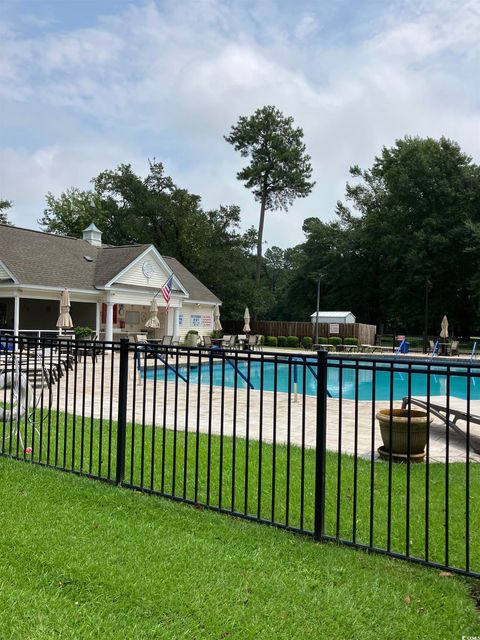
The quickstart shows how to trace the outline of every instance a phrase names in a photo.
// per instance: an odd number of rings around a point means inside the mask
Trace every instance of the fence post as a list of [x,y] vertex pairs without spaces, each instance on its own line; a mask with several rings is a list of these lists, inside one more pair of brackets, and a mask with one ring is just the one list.
[[314,536],[315,540],[321,540],[324,534],[325,491],[326,473],[326,438],[327,416],[327,352],[320,349],[317,353],[317,402],[316,425],[316,449],[315,472],[315,505],[314,528]]
[[[116,484],[121,485],[124,480],[125,468],[126,425],[127,409],[128,375],[129,343],[128,338],[121,338],[120,343],[119,382],[118,393],[118,408],[117,431],[116,477]],[[114,350],[111,355],[114,357]]]

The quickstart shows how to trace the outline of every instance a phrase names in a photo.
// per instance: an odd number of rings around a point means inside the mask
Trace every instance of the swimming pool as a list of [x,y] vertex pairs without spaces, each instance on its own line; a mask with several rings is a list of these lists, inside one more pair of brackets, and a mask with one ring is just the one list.
[[[210,384],[210,375],[214,386],[221,386],[223,378],[225,387],[243,389],[247,388],[247,383],[242,377],[248,378],[248,362],[238,361],[238,373],[227,359],[224,366],[219,362],[190,367],[189,378],[190,383],[197,384],[200,376],[201,384]],[[377,364],[375,375],[375,399],[381,401],[390,400],[391,380],[393,380],[393,400],[400,400],[409,393],[407,366],[396,363],[396,369],[404,367],[406,371],[397,370],[391,375],[387,365]],[[342,383],[341,396],[346,399],[372,400],[373,371],[369,369],[354,369],[342,367],[341,379]],[[278,364],[275,382],[275,363],[263,361],[263,390],[283,392],[294,391],[294,365]],[[468,383],[470,387],[470,400],[480,400],[480,378],[467,380],[462,374],[466,369],[452,367],[450,379],[450,396],[466,399]],[[316,395],[317,383],[314,373],[316,364],[312,360],[312,369],[307,368],[304,376],[304,365],[297,365],[298,393],[302,394],[305,382],[305,395]],[[428,388],[427,376],[424,366],[415,364],[412,368],[411,385],[411,396],[426,396]],[[437,366],[431,368],[430,383],[430,396],[445,396],[447,391],[447,380],[444,367]],[[330,395],[335,398],[340,397],[340,368],[329,365],[327,373],[327,387]],[[262,361],[251,361],[249,379],[254,391],[261,389]],[[186,378],[188,373],[187,368],[183,366],[178,368],[179,373]],[[176,375],[174,371],[168,369],[168,381],[175,380]],[[154,370],[147,370],[146,375],[147,379],[154,379]],[[164,372],[157,369],[157,379],[163,379]],[[371,363],[365,361],[364,365],[368,367]],[[185,383],[179,379],[179,384]]]

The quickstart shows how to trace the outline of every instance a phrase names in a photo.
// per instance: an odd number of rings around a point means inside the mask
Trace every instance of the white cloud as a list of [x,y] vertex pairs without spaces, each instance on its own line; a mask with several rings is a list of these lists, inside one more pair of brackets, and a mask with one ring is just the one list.
[[[282,4],[185,0],[181,2],[134,4],[116,15],[99,17],[90,27],[22,39],[5,26],[0,78],[6,97],[32,112],[31,121],[16,133],[17,142],[0,151],[1,196],[17,201],[16,218],[23,225],[33,224],[41,212],[46,191],[59,192],[74,184],[84,188],[95,173],[120,162],[132,162],[139,171],[146,171],[146,158],[156,156],[179,184],[202,196],[206,207],[235,202],[242,206],[244,225],[257,224],[258,206],[234,176],[244,162],[222,138],[239,117],[265,104],[275,104],[304,128],[307,148],[312,157],[317,185],[310,199],[297,201],[289,214],[269,214],[265,234],[270,244],[288,245],[302,240],[301,223],[307,215],[332,216],[337,198],[342,198],[350,164],[370,165],[375,154],[404,135],[448,135],[478,160],[478,94],[461,80],[478,77],[478,34],[480,23],[478,6],[472,1],[441,0],[418,3],[396,3],[368,25],[359,25],[357,40],[343,38],[340,19],[334,38],[313,8],[300,5],[290,28],[282,16]],[[39,111],[66,114],[70,126],[56,129],[50,120],[43,140],[34,116]]]

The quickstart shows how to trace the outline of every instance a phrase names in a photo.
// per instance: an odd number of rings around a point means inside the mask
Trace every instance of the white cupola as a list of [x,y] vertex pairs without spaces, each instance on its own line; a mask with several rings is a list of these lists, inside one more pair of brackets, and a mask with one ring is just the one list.
[[100,230],[96,227],[94,223],[91,223],[83,232],[83,240],[87,241],[93,246],[101,247],[102,243],[102,234]]

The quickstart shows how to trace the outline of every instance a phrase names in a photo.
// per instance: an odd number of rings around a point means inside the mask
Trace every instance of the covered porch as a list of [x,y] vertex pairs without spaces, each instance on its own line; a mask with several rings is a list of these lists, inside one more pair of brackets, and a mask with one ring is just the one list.
[[[74,327],[90,327],[100,339],[111,341],[137,334],[147,332],[151,338],[160,338],[166,335],[177,335],[179,331],[179,310],[182,304],[182,299],[172,296],[168,313],[161,295],[157,296],[159,328],[146,330],[145,324],[150,314],[150,303],[156,291],[135,291],[100,291],[92,295],[69,290],[71,303],[70,312]],[[56,325],[60,310],[60,298],[62,290],[51,292],[28,291],[23,289],[0,292],[0,331],[17,336],[24,333],[40,336],[58,334],[59,330]]]

